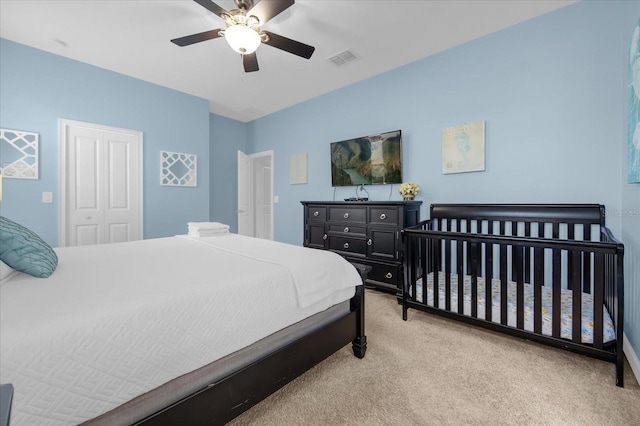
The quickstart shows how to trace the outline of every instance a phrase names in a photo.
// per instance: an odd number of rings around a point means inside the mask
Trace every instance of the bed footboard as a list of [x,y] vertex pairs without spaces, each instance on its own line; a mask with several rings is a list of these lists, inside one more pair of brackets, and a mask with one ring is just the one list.
[[623,246],[604,225],[604,207],[599,205],[432,205],[430,220],[403,231],[405,250],[405,285],[403,293],[403,319],[407,319],[407,308],[415,308],[611,362],[616,364],[616,384],[623,387]]
[[[367,340],[364,331],[364,285],[358,285],[354,296],[350,302],[350,313],[327,325],[297,340],[256,362],[239,370],[220,381],[212,384],[140,421],[135,425],[175,425],[179,424],[200,425],[222,425],[227,423],[351,342],[354,354],[357,358],[363,358],[366,352]],[[364,281],[370,267],[355,264]]]

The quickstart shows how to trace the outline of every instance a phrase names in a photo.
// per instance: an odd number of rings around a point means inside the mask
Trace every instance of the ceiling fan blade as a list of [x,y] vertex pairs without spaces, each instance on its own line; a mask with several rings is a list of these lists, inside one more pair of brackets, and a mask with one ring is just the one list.
[[268,31],[264,31],[262,32],[268,35],[268,40],[264,41],[264,43],[274,47],[288,52],[299,56],[304,58],[309,59],[315,51],[315,47],[290,39]]
[[255,51],[254,53],[242,55],[243,64],[245,72],[252,72],[257,71],[259,70],[257,58]]
[[210,11],[215,14],[222,18],[223,18],[222,14],[226,14],[229,15],[229,12],[219,6],[215,3],[210,0],[194,0],[194,1]]
[[182,47],[186,46],[200,42],[209,40],[214,39],[220,37],[220,33],[221,29],[217,29],[208,31],[187,36],[179,38],[174,39],[170,40],[175,44]]
[[260,20],[260,25],[264,25],[268,21],[282,12],[294,4],[296,2],[293,0],[260,0],[251,10],[247,12],[247,16],[255,16]]

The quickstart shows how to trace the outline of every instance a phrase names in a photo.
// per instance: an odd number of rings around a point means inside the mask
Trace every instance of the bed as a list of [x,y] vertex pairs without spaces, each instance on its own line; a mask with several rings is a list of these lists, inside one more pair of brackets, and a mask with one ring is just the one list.
[[12,424],[55,424],[224,424],[350,342],[357,358],[365,355],[363,275],[366,271],[349,263],[336,254],[231,234],[202,238],[180,236],[123,243],[53,249],[58,265],[48,278],[37,278],[25,273],[5,270],[0,288],[0,381],[13,384]]
[[433,313],[614,363],[616,367],[616,384],[623,388],[623,246],[605,225],[605,206],[593,204],[433,204],[430,208],[430,219],[402,231],[405,247],[405,282],[402,298],[403,319],[407,321],[407,310],[411,308]]

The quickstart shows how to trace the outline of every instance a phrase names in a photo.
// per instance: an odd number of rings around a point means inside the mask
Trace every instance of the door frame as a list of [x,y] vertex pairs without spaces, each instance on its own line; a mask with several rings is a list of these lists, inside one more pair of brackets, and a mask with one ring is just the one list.
[[59,205],[58,247],[66,247],[66,220],[67,216],[66,212],[67,154],[67,129],[69,126],[84,127],[89,128],[94,130],[128,134],[136,136],[140,142],[138,145],[138,156],[139,160],[138,169],[138,175],[139,212],[138,217],[139,225],[138,239],[143,239],[143,210],[144,206],[143,199],[143,176],[143,133],[140,131],[109,126],[60,118],[58,121],[59,125],[59,139],[58,143],[59,149],[59,197],[58,201]]
[[[270,182],[271,194],[270,194],[272,206],[273,206],[274,178],[274,151],[271,150],[261,152],[252,154],[245,154],[251,161],[251,167],[249,179],[250,184],[250,199],[252,203],[250,210],[249,208],[250,218],[252,222],[252,236],[255,236],[256,232],[255,226],[257,214],[254,202],[256,198],[256,193],[257,189],[253,183],[253,181],[256,169],[256,163],[261,159],[266,158],[270,158],[271,169],[270,174]],[[271,220],[269,224],[270,228],[270,239],[274,240],[275,233],[274,226],[274,217],[275,213],[273,207],[272,208]],[[236,214],[239,214],[238,210]]]

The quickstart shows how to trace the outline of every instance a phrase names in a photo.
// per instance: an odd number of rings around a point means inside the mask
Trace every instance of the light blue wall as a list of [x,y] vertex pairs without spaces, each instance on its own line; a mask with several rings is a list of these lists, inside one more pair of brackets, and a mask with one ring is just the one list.
[[[640,185],[626,185],[626,129],[628,48],[632,30],[640,14],[640,1],[585,1],[529,21],[249,123],[249,140],[253,152],[274,150],[275,167],[274,192],[281,201],[275,205],[275,240],[302,244],[303,232],[301,200],[333,200],[334,192],[330,182],[329,142],[401,128],[403,135],[404,180],[418,182],[424,190],[417,198],[423,201],[423,218],[427,216],[429,204],[433,202],[465,202],[602,203],[608,208],[607,224],[626,245],[626,276],[625,332],[636,354],[640,354],[640,267],[638,260],[640,249]],[[443,128],[486,120],[486,172],[446,175],[441,174],[441,133]],[[291,155],[307,152],[309,160],[309,177],[307,185],[289,185],[288,180],[288,160]],[[368,187],[370,198],[374,200],[400,200],[396,187]],[[335,200],[355,195],[354,187],[336,189]],[[623,215],[625,209],[636,215]]]
[[[275,239],[296,244],[302,243],[302,209],[299,200],[329,200],[334,197],[330,181],[329,142],[401,128],[403,135],[404,181],[416,181],[422,186],[423,216],[431,202],[598,202],[617,209],[621,204],[620,175],[625,91],[622,83],[624,64],[621,23],[638,5],[631,2],[582,2],[334,92],[250,123],[250,140],[254,151],[275,150],[275,194],[281,197],[276,209]],[[441,171],[441,133],[443,128],[482,120],[486,121],[486,172],[444,175]],[[309,183],[305,185],[288,185],[288,158],[301,151],[309,154]],[[368,191],[374,200],[401,199],[396,187],[369,187]],[[337,189],[336,200],[354,195],[354,187]],[[620,219],[614,217],[609,224],[619,235]]]
[[249,127],[245,123],[222,117],[214,114],[210,114],[210,128],[211,142],[210,157],[211,169],[216,172],[211,174],[211,182],[210,220],[229,224],[231,232],[237,232],[237,216],[236,212],[237,202],[237,151],[240,150],[246,153],[248,149],[247,132]]
[[[208,220],[209,214],[209,106],[206,100],[172,90],[2,39],[0,43],[0,127],[39,133],[40,140],[40,180],[4,179],[3,199],[0,204],[1,214],[19,222],[32,229],[55,247],[58,243],[58,154],[58,119],[62,118],[142,131],[144,142],[144,237],[149,238],[186,233],[186,221]],[[163,187],[159,185],[159,166],[160,150],[198,154],[198,186],[194,188]],[[44,205],[41,201],[43,191],[53,192],[53,203]]]

